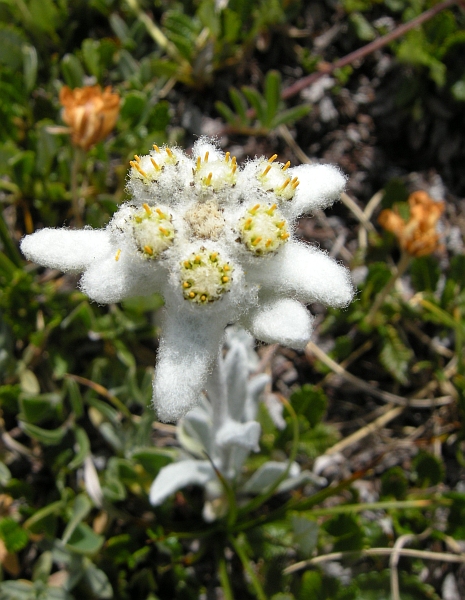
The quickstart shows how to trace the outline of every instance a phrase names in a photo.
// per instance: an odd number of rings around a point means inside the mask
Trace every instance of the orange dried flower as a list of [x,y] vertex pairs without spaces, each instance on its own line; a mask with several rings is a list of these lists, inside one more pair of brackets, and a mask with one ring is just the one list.
[[438,234],[436,229],[437,223],[445,208],[444,202],[434,201],[425,191],[415,191],[407,198],[410,209],[410,216],[408,221],[403,220],[397,210],[384,210],[380,213],[378,221],[382,227],[396,236],[402,249],[412,256],[418,257],[431,254],[440,247]]
[[114,127],[119,114],[120,104],[120,98],[118,94],[111,91],[111,87],[107,87],[102,91],[101,86],[87,86],[71,90],[68,86],[63,86],[60,91],[59,99],[64,108],[62,117],[64,121],[71,129],[73,144],[85,150],[89,150],[94,145],[107,137]]

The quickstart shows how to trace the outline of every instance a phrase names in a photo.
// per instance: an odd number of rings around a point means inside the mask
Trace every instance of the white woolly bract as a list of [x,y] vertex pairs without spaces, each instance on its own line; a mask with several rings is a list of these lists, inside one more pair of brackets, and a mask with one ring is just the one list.
[[[256,158],[239,167],[235,158],[223,152],[203,137],[194,146],[191,158],[178,148],[154,147],[147,156],[135,156],[130,165],[127,187],[132,196],[131,201],[121,206],[104,230],[45,229],[22,239],[21,248],[27,258],[45,266],[62,270],[83,272],[79,287],[92,299],[100,303],[118,302],[128,297],[158,293],[164,297],[166,317],[162,330],[154,383],[154,404],[161,420],[174,421],[197,403],[217,357],[226,325],[240,322],[262,341],[285,344],[297,348],[303,348],[311,333],[311,319],[303,305],[315,301],[334,306],[345,306],[351,301],[353,290],[347,270],[318,249],[294,241],[295,222],[298,216],[311,210],[327,206],[340,195],[346,180],[337,168],[326,165],[291,167],[278,161],[276,156]],[[209,266],[189,277],[187,262],[198,256],[208,256]],[[218,256],[218,268],[214,267],[214,256]]]

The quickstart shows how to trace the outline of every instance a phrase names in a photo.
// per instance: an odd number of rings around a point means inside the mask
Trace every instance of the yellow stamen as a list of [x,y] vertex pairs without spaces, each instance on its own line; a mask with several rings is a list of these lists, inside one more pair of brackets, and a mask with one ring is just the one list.
[[130,161],[130,165],[140,173],[144,178],[148,178],[147,174],[146,173],[140,166],[136,161]]
[[287,178],[282,185],[282,186],[279,187],[277,191],[282,191],[286,188],[289,183],[291,183],[291,178]]
[[271,164],[278,156],[279,155],[275,154],[269,158],[268,161]]
[[229,265],[225,265],[223,268],[224,271],[226,272],[230,270],[230,269]]
[[134,155],[135,160],[139,163],[141,160],[139,156],[138,155]]
[[297,177],[296,177],[292,180],[291,185],[295,190],[296,188],[299,184],[300,183]]
[[272,216],[278,205],[274,204],[265,212],[269,215]]
[[266,242],[265,246],[268,248],[272,243],[272,240],[270,239],[269,238]]
[[289,160],[282,168],[283,171],[287,170],[290,167],[291,163]]
[[288,233],[281,233],[280,238],[284,240],[288,239],[290,236],[290,234]]
[[190,298],[195,298],[195,294],[194,292],[190,292],[189,295]]
[[207,177],[205,181],[206,185],[210,185],[211,184],[212,176],[212,172],[210,172]]
[[152,212],[148,204],[144,202],[143,207],[149,216]]
[[183,287],[186,289],[190,287],[190,284],[187,282],[183,282]]
[[184,264],[183,262],[185,268],[190,268],[191,266],[190,262],[186,260],[185,262],[184,260]]
[[153,144],[153,149],[158,153],[160,153],[160,151],[159,147],[155,144]]
[[260,237],[257,237],[250,243],[254,246],[258,245],[261,242],[262,238],[262,237],[258,236]]
[[135,219],[135,220],[137,223],[141,223],[142,222],[142,218],[140,216],[136,216]]
[[229,277],[225,276],[222,277],[222,282],[225,283],[227,283],[229,281]]
[[213,252],[210,256],[210,258],[212,261],[216,261],[218,254],[218,252]]
[[144,247],[144,252],[150,255],[153,255],[153,250],[150,246],[146,245]]
[[232,165],[236,165],[236,163],[237,161],[235,156],[233,156],[232,159]]
[[230,152],[226,152],[225,157],[225,162],[228,163],[229,161],[230,156]]
[[201,164],[201,157],[197,157],[196,166],[196,167],[197,172],[200,168]]
[[269,171],[270,171],[271,167],[271,165],[268,165],[265,169],[261,175],[262,177],[266,176]]
[[200,298],[200,300],[204,302],[205,300],[206,302],[206,296],[204,295],[203,294]]
[[196,255],[194,259],[194,261],[196,264],[200,264],[201,262],[201,257],[198,255]]
[[276,227],[278,227],[280,229],[284,227],[285,225],[285,221],[280,221],[282,222],[276,223]]
[[252,214],[256,214],[254,213],[260,208],[260,204],[256,204],[255,206],[250,209],[249,210],[248,212]]
[[251,229],[251,227],[253,220],[252,218],[248,218],[245,222],[244,227],[244,229],[249,230]]
[[167,148],[165,149],[167,153],[170,158],[173,158],[174,156],[170,148]]
[[231,170],[232,174],[236,174],[235,173],[237,169],[237,164],[235,164],[233,165]]
[[157,207],[155,210],[160,217],[165,218],[166,218],[166,215],[162,212],[160,208]]
[[169,231],[165,228],[161,226],[159,226],[159,231],[164,234],[162,235],[169,236]]
[[118,261],[120,257],[121,253],[121,249],[118,249],[116,254],[115,257],[115,261]]
[[152,164],[157,171],[160,171],[161,169],[154,159],[151,157],[150,159]]
[[209,152],[210,151],[206,151],[204,158],[204,161],[207,162],[208,162]]

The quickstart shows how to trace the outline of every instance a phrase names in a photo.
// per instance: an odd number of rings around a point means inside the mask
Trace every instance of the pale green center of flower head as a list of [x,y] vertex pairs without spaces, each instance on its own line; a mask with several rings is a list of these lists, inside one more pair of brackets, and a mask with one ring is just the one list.
[[147,259],[155,259],[173,243],[175,231],[172,222],[172,216],[158,207],[151,208],[145,203],[142,208],[133,215],[133,229],[135,241],[138,248]]
[[249,251],[258,256],[272,253],[276,251],[280,246],[286,242],[290,235],[287,228],[287,223],[281,213],[276,208],[276,204],[271,205],[265,204],[256,204],[248,209],[244,216],[240,219],[239,223],[240,241],[246,246]]
[[205,304],[220,299],[222,295],[230,289],[234,267],[228,262],[223,261],[218,252],[210,251],[202,247],[181,262],[180,277],[184,298],[194,303],[201,304]]
[[207,151],[203,157],[197,157],[196,166],[194,170],[194,179],[196,183],[201,184],[202,187],[211,189],[217,191],[227,186],[231,187],[236,184],[236,175],[237,165],[235,156],[231,158],[228,151],[223,160],[214,159],[209,161],[209,152]]
[[297,177],[292,178],[288,176],[286,172],[290,165],[289,161],[284,165],[280,163],[273,163],[277,157],[275,153],[268,161],[264,161],[258,165],[256,177],[259,182],[265,191],[272,192],[284,200],[290,200],[294,197],[296,189],[300,182]]
[[162,173],[165,166],[170,165],[176,165],[178,161],[177,157],[171,149],[167,147],[161,149],[154,144],[152,154],[141,157],[135,155],[133,161],[130,161],[131,169],[129,174],[131,179],[139,180],[148,185],[149,184],[158,180]]

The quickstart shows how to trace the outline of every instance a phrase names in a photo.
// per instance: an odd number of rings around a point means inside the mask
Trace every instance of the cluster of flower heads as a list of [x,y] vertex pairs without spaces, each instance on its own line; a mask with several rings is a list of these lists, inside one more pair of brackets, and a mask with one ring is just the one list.
[[402,250],[412,256],[419,257],[429,255],[440,248],[440,236],[437,230],[437,224],[445,208],[444,202],[434,201],[425,191],[416,191],[409,195],[408,202],[410,215],[408,220],[404,220],[397,210],[384,209],[380,214],[378,220],[382,227],[396,236]]
[[130,164],[128,187],[132,199],[121,207],[104,230],[43,230],[24,238],[21,249],[29,259],[48,267],[84,272],[80,282],[81,289],[98,303],[112,303],[131,296],[161,293],[165,301],[165,314],[154,381],[154,400],[160,420],[175,421],[196,404],[220,349],[226,325],[237,322],[262,341],[303,348],[311,336],[312,319],[304,305],[316,301],[333,306],[345,306],[351,301],[353,290],[347,270],[318,249],[298,242],[294,237],[295,220],[302,214],[328,206],[339,197],[346,180],[336,167],[324,165],[291,167],[278,162],[277,157],[250,159],[241,169],[230,153],[225,154],[203,137],[195,144],[191,158],[179,149],[157,146],[146,156],[136,156]]

